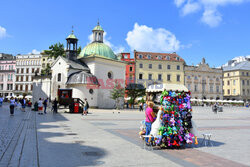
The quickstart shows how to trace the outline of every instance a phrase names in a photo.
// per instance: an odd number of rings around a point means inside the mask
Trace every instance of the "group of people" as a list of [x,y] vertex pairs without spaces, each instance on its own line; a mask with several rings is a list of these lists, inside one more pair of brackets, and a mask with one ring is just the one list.
[[21,111],[25,112],[25,110],[27,103],[26,99],[24,98],[18,100],[16,97],[15,100],[12,96],[10,99],[10,107],[9,105],[10,109],[10,115],[13,116],[14,116],[14,112],[15,106],[16,106],[20,107]]
[[[49,99],[47,98],[43,100],[42,98],[39,98],[39,101],[37,102],[38,104],[38,113],[39,115],[46,114],[47,114],[47,109],[49,101]],[[54,113],[57,113],[58,107],[58,102],[55,97],[55,101],[54,99],[52,107],[51,111]]]

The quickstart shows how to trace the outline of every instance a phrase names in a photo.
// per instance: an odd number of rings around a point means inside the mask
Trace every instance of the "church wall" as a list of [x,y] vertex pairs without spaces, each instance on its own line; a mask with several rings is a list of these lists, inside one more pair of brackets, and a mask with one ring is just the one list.
[[33,104],[39,100],[39,98],[46,99],[46,98],[50,98],[51,92],[51,82],[49,77],[41,77],[39,78],[35,78],[33,79],[33,83],[32,100],[32,104]]
[[94,107],[94,108],[98,107],[97,100],[98,90],[96,89],[94,89],[92,94],[90,94],[89,89],[85,86],[83,84],[80,84],[76,85],[68,85],[68,88],[72,88],[72,97],[75,98],[80,98],[81,100],[85,100],[83,99],[87,98],[90,107]]
[[100,108],[114,108],[115,104],[115,102],[114,100],[110,98],[110,91],[113,90],[109,88],[108,83],[108,72],[112,72],[113,76],[113,79],[119,79],[120,82],[121,80],[121,84],[124,88],[125,82],[125,72],[126,64],[112,61],[106,61],[108,60],[103,61],[99,60],[100,61],[95,61],[95,74],[94,74],[98,79],[100,86],[98,92],[97,101],[99,109]]
[[[68,66],[66,62],[60,58],[59,59],[54,65],[52,68],[52,92],[51,97],[53,101],[57,96],[57,91],[59,87],[62,88],[66,88],[66,84],[65,84],[67,80],[68,76]],[[58,81],[58,74],[61,73],[61,81]]]

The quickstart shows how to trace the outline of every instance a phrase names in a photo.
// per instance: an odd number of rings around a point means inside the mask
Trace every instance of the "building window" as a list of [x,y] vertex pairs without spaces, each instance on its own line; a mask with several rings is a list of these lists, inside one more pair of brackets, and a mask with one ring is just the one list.
[[187,79],[191,79],[191,77],[189,76],[187,76]]
[[29,81],[29,76],[26,76],[26,81]]
[[143,68],[143,64],[139,64],[139,67],[142,68]]
[[25,91],[28,91],[28,85],[25,85]]
[[131,73],[129,76],[129,80],[133,80],[133,75]]
[[21,73],[23,74],[24,73],[24,69],[22,67],[21,69]]
[[156,57],[160,60],[163,58],[161,57],[163,56],[159,55]]
[[108,72],[108,74],[107,74],[109,79],[112,79],[113,77],[113,73],[112,72]]
[[198,89],[197,85],[194,85],[194,91],[197,92],[198,91],[197,87]]
[[139,79],[142,80],[143,78],[143,74],[139,74]]
[[89,89],[89,93],[92,94],[94,93],[93,89]]
[[236,95],[236,89],[233,89],[233,94]]
[[149,69],[152,69],[152,64],[149,64]]
[[32,69],[32,73],[35,73],[35,69],[33,67]]
[[244,72],[242,72],[243,77],[244,76]]
[[198,77],[196,76],[193,78],[196,80],[198,80]]
[[234,81],[233,79],[233,85],[237,84],[236,83],[235,79]]
[[249,80],[247,80],[247,85],[249,85]]
[[167,69],[171,69],[171,65],[167,65]]
[[26,71],[26,73],[29,73],[29,68],[27,68]]
[[245,95],[245,89],[243,89],[243,95]]
[[248,76],[248,72],[246,72],[246,76]]
[[18,90],[18,86],[17,84],[15,90]]
[[176,60],[179,61],[181,59],[178,57],[176,57]]
[[129,68],[131,73],[133,71],[133,67],[132,67]]
[[148,80],[152,80],[152,74],[148,74]]
[[167,76],[167,81],[171,81],[171,75],[169,73]]
[[179,82],[180,82],[180,75],[177,75],[176,77],[176,81]]
[[188,84],[188,90],[191,90],[191,86],[192,85]]
[[158,80],[161,81],[162,79],[162,74],[158,74]]
[[20,85],[20,89],[22,92],[23,88],[23,85]]
[[21,76],[21,81],[23,81],[23,76]]
[[229,90],[228,88],[227,93],[230,94],[230,89]]
[[210,91],[212,94],[213,90],[213,85],[210,85]]
[[140,54],[138,55],[139,59],[142,59],[143,57],[144,56]]
[[227,85],[230,85],[230,81],[227,81]]
[[178,64],[177,66],[177,70],[180,70],[180,66]]
[[31,92],[33,89],[33,85],[31,85]]
[[7,90],[12,90],[13,89],[13,85],[11,84],[7,84]]
[[147,55],[147,58],[150,59],[151,59],[151,55]]
[[158,69],[162,69],[162,65],[160,63],[158,66]]
[[217,83],[219,80],[219,78],[216,78]]
[[0,84],[0,90],[3,90],[3,84]]
[[242,81],[242,85],[245,85],[245,81],[243,79]]
[[217,84],[216,88],[216,92],[219,93],[219,86]]
[[170,56],[166,56],[166,60],[170,60]]
[[250,94],[249,90],[248,88],[247,92],[248,96]]
[[60,82],[61,82],[61,73],[58,73],[57,81]]

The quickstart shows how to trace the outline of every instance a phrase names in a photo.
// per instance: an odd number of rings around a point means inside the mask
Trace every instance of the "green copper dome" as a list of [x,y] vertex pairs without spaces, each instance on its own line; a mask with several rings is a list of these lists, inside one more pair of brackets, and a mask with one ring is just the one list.
[[100,25],[98,23],[98,25],[94,27],[93,31],[104,31]]
[[78,57],[79,59],[85,57],[91,56],[95,56],[102,57],[110,59],[117,60],[117,56],[114,53],[110,47],[103,43],[95,42],[88,44],[87,46],[83,48],[79,56]]
[[73,32],[65,39],[77,39],[75,35],[74,36]]

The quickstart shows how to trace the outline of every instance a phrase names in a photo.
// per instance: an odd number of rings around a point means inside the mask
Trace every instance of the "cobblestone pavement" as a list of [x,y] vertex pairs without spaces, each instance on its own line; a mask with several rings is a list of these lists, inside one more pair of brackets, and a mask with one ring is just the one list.
[[211,133],[213,146],[206,147],[200,144],[197,146],[191,145],[184,149],[175,150],[169,149],[162,150],[156,149],[152,150],[143,148],[143,144],[138,135],[140,121],[144,119],[144,113],[133,110],[125,110],[121,111],[111,110],[99,110],[91,109],[89,116],[82,116],[79,114],[68,114],[61,110],[59,114],[55,114],[49,113],[45,115],[39,115],[35,112],[28,109],[24,113],[16,109],[14,117],[9,115],[8,105],[6,103],[0,110],[0,167],[52,167],[106,166],[144,166],[217,166],[231,166],[229,167],[249,166],[250,162],[249,158],[250,152],[250,110],[246,108],[224,108],[224,112],[216,114],[212,113],[210,107],[194,107],[193,118],[198,126],[199,134],[199,142],[201,143],[203,133]]

